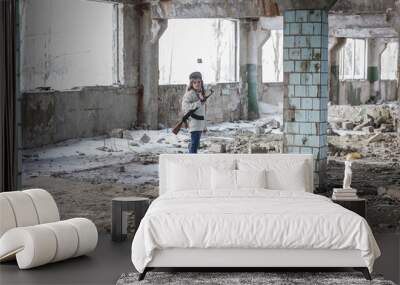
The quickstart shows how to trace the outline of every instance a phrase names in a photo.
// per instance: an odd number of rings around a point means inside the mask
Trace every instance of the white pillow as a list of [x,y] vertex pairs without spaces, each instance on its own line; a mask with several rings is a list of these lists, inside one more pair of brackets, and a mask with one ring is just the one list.
[[238,166],[239,170],[247,170],[266,169],[266,176],[267,186],[266,188],[274,190],[303,191],[307,191],[309,182],[308,171],[306,162],[303,160],[297,161],[286,159],[272,161],[260,160],[242,161],[238,159]]
[[211,172],[211,189],[216,192],[227,191],[233,191],[243,189],[266,188],[266,170],[237,170],[217,169],[213,168]]
[[169,162],[167,166],[167,191],[179,191],[202,190],[211,190],[211,175],[213,168],[222,169],[234,169],[235,165],[235,161],[226,162],[225,160],[221,162],[213,163],[212,166],[201,164],[200,165],[188,162],[184,163]]
[[237,189],[248,188],[265,188],[267,187],[267,183],[266,170],[264,169],[262,170],[236,170]]
[[236,170],[224,169],[220,169],[212,168],[211,173],[211,188],[213,191],[224,190],[231,191],[236,190]]
[[201,178],[203,169],[195,168],[191,168],[187,166],[181,164],[173,163],[169,163],[168,168],[168,176],[167,180],[168,184],[168,188],[172,191],[180,191],[191,190],[195,189],[204,188],[204,182]]
[[268,188],[270,189],[283,190],[296,191],[300,191],[307,192],[307,183],[308,177],[306,177],[306,173],[303,167],[299,165],[294,165],[292,168],[284,170],[280,169],[270,169],[267,173]]

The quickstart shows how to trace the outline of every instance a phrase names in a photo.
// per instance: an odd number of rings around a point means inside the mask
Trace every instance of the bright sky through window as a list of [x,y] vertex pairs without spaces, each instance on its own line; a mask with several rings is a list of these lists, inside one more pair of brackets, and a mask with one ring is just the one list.
[[159,58],[160,84],[184,84],[188,83],[188,77],[191,72],[196,71],[200,71],[203,75],[204,83],[231,82],[236,82],[237,65],[236,41],[236,22],[232,20],[210,19],[174,19],[168,21],[168,27],[160,39],[159,46]]

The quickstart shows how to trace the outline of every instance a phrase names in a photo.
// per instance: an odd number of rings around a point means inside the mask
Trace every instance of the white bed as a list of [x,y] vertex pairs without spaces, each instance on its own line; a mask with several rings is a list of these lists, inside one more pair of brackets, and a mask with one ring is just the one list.
[[[161,155],[159,167],[160,183],[160,197],[153,202],[141,223],[132,244],[132,262],[143,278],[147,270],[157,267],[283,267],[351,267],[364,269],[363,273],[368,278],[375,259],[379,256],[380,252],[367,222],[360,216],[332,202],[328,198],[310,193],[313,189],[313,164],[311,155],[245,155],[219,154],[217,155]],[[280,180],[285,187],[296,187],[290,183],[296,176],[295,165],[299,164],[303,168],[301,176],[295,178],[306,187],[293,190],[275,190],[255,188],[236,189],[232,191],[213,191],[204,186],[184,191],[174,191],[175,184],[167,179],[177,179],[175,165],[187,166],[200,165],[205,169],[218,166],[231,163],[239,170],[248,166],[266,165],[269,170],[279,169],[278,175],[267,177],[276,188]],[[195,184],[197,179],[204,179],[204,172],[193,178],[182,172],[182,179],[192,179]],[[287,167],[285,171],[278,167]],[[184,184],[175,186],[179,188]]]

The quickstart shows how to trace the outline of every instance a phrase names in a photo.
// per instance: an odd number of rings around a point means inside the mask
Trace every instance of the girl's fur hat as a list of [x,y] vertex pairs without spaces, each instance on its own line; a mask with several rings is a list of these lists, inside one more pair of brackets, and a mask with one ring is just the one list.
[[196,71],[196,72],[191,73],[189,77],[190,80],[199,79],[203,80],[202,79],[202,74],[200,72]]

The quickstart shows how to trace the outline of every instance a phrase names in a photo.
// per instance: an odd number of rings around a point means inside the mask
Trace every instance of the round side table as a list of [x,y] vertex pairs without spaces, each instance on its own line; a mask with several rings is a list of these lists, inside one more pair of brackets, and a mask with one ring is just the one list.
[[136,231],[149,206],[150,202],[150,198],[138,197],[117,197],[112,199],[112,216],[111,233],[113,241],[122,241],[126,239],[127,235],[127,219],[128,211],[133,211],[135,215],[135,231]]

